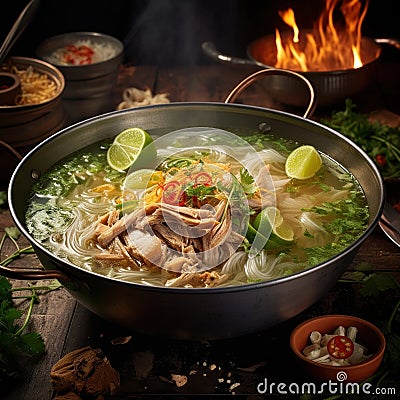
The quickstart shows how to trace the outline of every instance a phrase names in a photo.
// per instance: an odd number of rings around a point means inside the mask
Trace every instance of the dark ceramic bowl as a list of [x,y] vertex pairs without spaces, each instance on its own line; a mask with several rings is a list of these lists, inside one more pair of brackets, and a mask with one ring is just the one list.
[[[303,370],[305,374],[320,381],[351,382],[361,382],[374,374],[381,364],[385,349],[385,338],[381,331],[374,325],[367,321],[353,316],[343,315],[326,315],[308,320],[302,323],[294,329],[290,337],[290,345],[299,365]],[[338,326],[343,326],[346,330],[351,326],[356,327],[358,331],[356,338],[356,342],[365,346],[368,350],[367,354],[371,355],[368,359],[357,364],[340,366],[326,365],[310,360],[303,355],[303,349],[310,344],[309,339],[311,332],[317,331],[323,334],[332,334]]]
[[[7,150],[11,148],[24,156],[32,147],[64,126],[66,121],[66,117],[63,105],[61,99],[65,84],[64,77],[60,70],[48,63],[41,60],[25,57],[11,57],[7,62],[1,66],[1,73],[10,73],[14,75],[14,67],[20,70],[25,70],[32,67],[33,72],[46,75],[55,84],[56,90],[53,97],[49,98],[37,103],[31,104],[16,104],[15,101],[11,104],[0,104],[0,184],[7,183],[19,159],[15,157],[14,152]],[[19,83],[17,88],[21,89]]]
[[[45,39],[37,48],[36,53],[39,58],[59,68],[65,77],[66,85],[63,97],[65,106],[69,114],[71,122],[83,119],[109,111],[112,111],[110,107],[110,99],[112,91],[115,86],[120,67],[123,61],[123,44],[117,39],[111,36],[105,34],[94,32],[70,32]],[[77,43],[86,44],[93,49],[98,49],[102,46],[109,53],[102,61],[92,62],[83,65],[61,62],[54,54],[59,51]]]

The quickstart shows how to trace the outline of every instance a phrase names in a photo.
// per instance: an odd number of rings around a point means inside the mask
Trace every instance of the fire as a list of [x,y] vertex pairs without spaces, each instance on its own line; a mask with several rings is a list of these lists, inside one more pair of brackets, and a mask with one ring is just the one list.
[[[282,33],[276,28],[275,35],[277,58],[275,67],[300,71],[327,71],[359,68],[363,65],[361,54],[361,26],[367,12],[369,0],[365,1],[364,8],[360,0],[326,0],[325,7],[312,31],[303,33],[298,27],[295,18],[294,12],[291,8],[279,12],[280,18],[291,28],[291,32]],[[338,7],[342,16],[340,27],[334,21],[334,14],[336,17]]]

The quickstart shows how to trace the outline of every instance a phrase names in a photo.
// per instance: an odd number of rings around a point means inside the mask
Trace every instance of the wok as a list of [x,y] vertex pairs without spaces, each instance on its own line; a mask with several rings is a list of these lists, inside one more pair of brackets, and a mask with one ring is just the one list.
[[[305,310],[325,294],[337,281],[354,258],[360,245],[377,225],[383,207],[384,193],[383,183],[377,168],[364,152],[345,137],[329,128],[303,117],[280,111],[251,106],[235,104],[202,102],[198,103],[173,103],[116,111],[86,120],[64,129],[47,139],[32,150],[18,165],[12,177],[8,191],[10,211],[16,225],[31,243],[45,270],[14,270],[8,267],[1,267],[0,273],[15,279],[59,279],[73,297],[94,313],[111,322],[145,334],[192,340],[230,338],[261,331],[290,318]],[[267,125],[271,132],[282,137],[314,145],[322,152],[332,157],[353,173],[364,189],[370,209],[370,221],[365,233],[340,254],[319,265],[304,271],[270,281],[226,288],[166,288],[144,286],[139,284],[117,280],[84,270],[52,254],[30,235],[25,225],[25,213],[32,186],[39,175],[61,159],[82,148],[99,141],[111,139],[117,133],[131,126],[139,126],[154,134],[158,135],[184,128],[203,126],[219,128],[234,132],[263,130]],[[238,93],[237,89],[229,98],[233,99]],[[252,78],[246,80],[248,85]]]
[[[356,69],[352,68],[348,69],[328,71],[294,71],[302,74],[313,85],[319,108],[335,105],[361,92],[371,83],[376,75],[378,63],[381,57],[382,49],[381,44],[387,44],[400,49],[400,43],[394,39],[388,39],[384,38],[374,39],[363,37],[361,43],[364,66]],[[204,42],[202,46],[203,52],[211,58],[222,63],[237,64],[250,64],[265,68],[273,68],[276,62],[276,47],[274,35],[267,35],[251,42],[247,48],[247,58],[233,57],[220,53],[212,42]],[[307,93],[298,81],[280,76],[274,76],[268,83],[268,91],[276,101],[295,107],[303,107],[307,102]],[[284,41],[289,32],[285,32],[281,35]]]

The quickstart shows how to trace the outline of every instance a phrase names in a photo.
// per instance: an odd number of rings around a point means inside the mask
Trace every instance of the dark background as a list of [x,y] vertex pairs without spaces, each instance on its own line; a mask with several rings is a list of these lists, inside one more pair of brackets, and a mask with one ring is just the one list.
[[[146,65],[182,65],[212,62],[202,53],[201,43],[208,40],[213,41],[218,49],[227,55],[246,56],[246,46],[253,40],[261,36],[274,33],[276,27],[281,29],[286,26],[279,17],[278,11],[290,7],[294,9],[297,23],[301,29],[311,28],[325,4],[325,0],[158,0],[40,0],[40,5],[33,19],[13,49],[11,55],[35,57],[35,49],[42,40],[50,36],[71,31],[94,31],[109,34],[121,40],[125,46],[125,62]],[[371,37],[400,37],[398,13],[396,11],[396,0],[370,0],[367,15],[363,25],[363,35]],[[0,38],[2,42],[28,0],[8,0],[2,3],[3,10],[0,14]]]

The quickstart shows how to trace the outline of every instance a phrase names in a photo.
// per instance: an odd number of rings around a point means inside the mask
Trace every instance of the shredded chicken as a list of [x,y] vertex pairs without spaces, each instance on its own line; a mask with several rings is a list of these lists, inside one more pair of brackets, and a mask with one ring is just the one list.
[[215,271],[204,271],[206,266],[220,259],[224,260],[236,251],[233,241],[242,241],[243,237],[236,233],[232,232],[229,212],[225,212],[227,208],[226,200],[221,200],[213,210],[205,207],[198,209],[161,203],[154,203],[118,219],[113,211],[101,217],[93,233],[94,239],[104,251],[94,256],[99,266],[110,266],[117,265],[122,268],[133,269],[146,268],[150,270],[157,268],[168,271],[166,286],[183,286],[198,287],[213,286],[227,279],[227,275],[220,275]]

